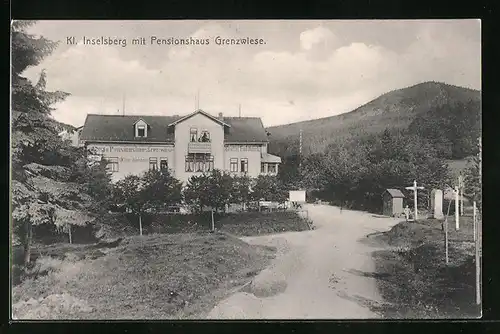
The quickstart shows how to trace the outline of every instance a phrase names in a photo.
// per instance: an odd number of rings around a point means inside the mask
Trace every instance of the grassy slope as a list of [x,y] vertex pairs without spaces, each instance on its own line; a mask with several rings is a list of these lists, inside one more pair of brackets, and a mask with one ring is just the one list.
[[479,309],[475,304],[475,275],[473,229],[471,217],[462,217],[460,231],[455,231],[453,218],[449,221],[449,266],[445,263],[444,240],[444,233],[441,227],[441,223],[435,220],[422,221],[418,223],[401,223],[376,238],[396,248],[392,250],[378,251],[374,253],[377,274],[379,278],[377,282],[379,290],[387,304],[380,311],[388,318],[463,318],[480,316]]
[[466,102],[470,99],[480,99],[480,92],[473,90],[441,83],[427,82],[387,93],[372,101],[348,113],[319,119],[271,127],[267,129],[271,134],[270,152],[281,153],[282,146],[287,144],[298,145],[299,129],[303,128],[303,144],[305,153],[313,153],[321,151],[334,139],[340,139],[361,133],[379,133],[389,126],[393,128],[406,128],[419,113],[428,111],[433,106],[454,101]]
[[[53,319],[145,319],[200,318],[232,289],[246,283],[268,264],[273,255],[273,249],[251,246],[227,234],[200,232],[198,233],[167,235],[153,235],[125,238],[121,244],[97,258],[78,259],[83,255],[93,253],[95,258],[96,252],[88,249],[80,252],[78,257],[66,255],[64,259],[39,258],[38,263],[42,270],[48,270],[48,274],[35,280],[30,279],[13,288],[13,315],[18,318]],[[72,254],[78,253],[78,246],[73,246]],[[69,250],[61,248],[60,257]]]

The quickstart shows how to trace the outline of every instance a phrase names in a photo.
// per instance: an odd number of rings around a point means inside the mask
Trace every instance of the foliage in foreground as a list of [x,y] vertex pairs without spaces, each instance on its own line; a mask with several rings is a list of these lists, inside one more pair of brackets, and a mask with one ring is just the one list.
[[[14,21],[12,25],[12,136],[11,141],[12,163],[12,187],[12,229],[15,241],[21,242],[24,248],[24,263],[29,264],[34,225],[53,224],[60,230],[68,231],[71,241],[71,226],[84,224],[92,220],[92,213],[100,212],[110,178],[105,172],[105,166],[101,164],[84,171],[75,167],[78,160],[83,161],[86,155],[85,150],[72,147],[58,136],[60,124],[52,118],[53,105],[64,100],[69,94],[61,91],[51,92],[46,90],[47,78],[46,72],[42,70],[38,82],[34,83],[22,75],[26,69],[39,65],[44,58],[52,52],[58,44],[41,37],[37,37],[28,33],[27,29],[35,22],[29,21]],[[94,186],[99,182],[105,184],[98,189]]]

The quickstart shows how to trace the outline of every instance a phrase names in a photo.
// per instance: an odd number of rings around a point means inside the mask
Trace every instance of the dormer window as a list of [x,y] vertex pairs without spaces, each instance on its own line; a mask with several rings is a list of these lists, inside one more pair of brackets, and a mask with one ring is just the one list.
[[148,125],[144,120],[140,119],[135,123],[135,137],[139,138],[143,138],[147,137],[148,133]]
[[142,126],[137,126],[137,136],[140,137],[145,137],[145,126],[140,125]]

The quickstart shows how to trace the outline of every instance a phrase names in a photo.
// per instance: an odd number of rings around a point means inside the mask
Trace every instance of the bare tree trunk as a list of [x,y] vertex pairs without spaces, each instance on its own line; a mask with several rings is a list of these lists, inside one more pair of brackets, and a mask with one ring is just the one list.
[[31,257],[31,253],[32,233],[32,225],[29,221],[25,223],[25,231],[24,250],[24,263],[25,267],[29,265]]
[[139,214],[139,222],[140,236],[144,235],[143,234],[142,227],[142,214]]
[[70,224],[69,223],[68,227],[69,243],[72,244],[72,229]]

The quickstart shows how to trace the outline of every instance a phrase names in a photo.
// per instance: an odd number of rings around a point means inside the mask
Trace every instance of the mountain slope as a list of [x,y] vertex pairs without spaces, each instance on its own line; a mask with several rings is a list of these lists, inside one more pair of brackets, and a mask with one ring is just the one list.
[[464,109],[472,109],[474,115],[480,115],[480,91],[436,82],[427,82],[387,93],[364,105],[350,112],[344,114],[313,120],[266,128],[271,135],[269,150],[273,153],[286,156],[296,154],[298,148],[299,130],[303,129],[303,151],[304,155],[323,151],[328,145],[336,141],[354,137],[362,137],[369,134],[380,133],[386,128],[395,129],[407,129],[417,119],[425,117],[427,124],[432,117],[439,112],[439,117],[448,119],[448,123],[458,122],[453,117],[455,105],[474,103]]

